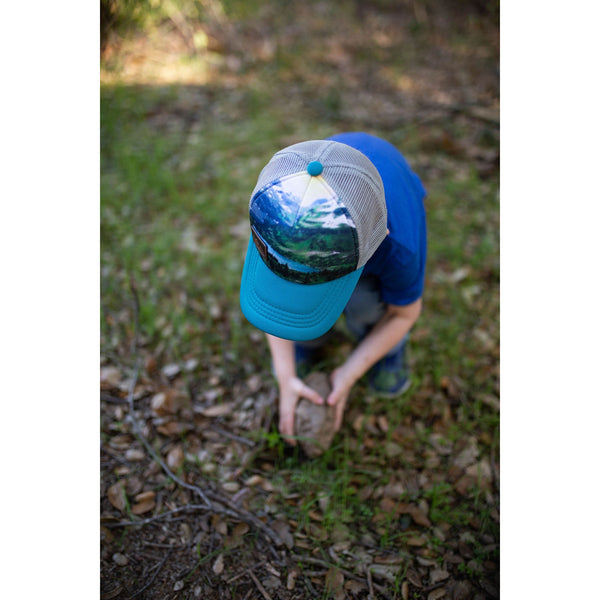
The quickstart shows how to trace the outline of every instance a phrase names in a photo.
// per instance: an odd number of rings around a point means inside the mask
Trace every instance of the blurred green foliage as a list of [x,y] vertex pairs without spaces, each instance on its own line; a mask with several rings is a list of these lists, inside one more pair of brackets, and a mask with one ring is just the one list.
[[[210,23],[241,20],[256,14],[265,3],[260,0],[100,0],[101,48],[104,49],[110,35],[125,36],[133,30],[143,30],[157,26],[170,18],[180,26],[195,23]],[[358,0],[352,0],[350,7],[360,13],[366,5],[382,10],[396,10],[403,7],[412,10],[419,19],[426,18],[428,13],[436,11],[437,0]],[[445,4],[450,6],[450,10],[476,12],[482,17],[487,17],[499,23],[500,9],[500,0],[446,0]],[[295,0],[271,0],[270,5],[279,6],[279,10],[293,10]],[[348,6],[342,3],[341,10],[348,10]],[[317,0],[308,0],[308,3],[317,4]]]

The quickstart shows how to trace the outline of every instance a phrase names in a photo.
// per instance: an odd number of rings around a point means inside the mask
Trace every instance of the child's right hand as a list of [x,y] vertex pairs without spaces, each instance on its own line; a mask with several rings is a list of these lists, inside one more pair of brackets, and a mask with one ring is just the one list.
[[292,445],[296,445],[296,440],[293,439],[294,433],[295,410],[300,398],[305,398],[316,404],[322,404],[326,401],[316,391],[308,386],[299,378],[294,376],[285,381],[279,382],[280,391],[279,404],[279,428],[280,434],[284,437],[286,442]]

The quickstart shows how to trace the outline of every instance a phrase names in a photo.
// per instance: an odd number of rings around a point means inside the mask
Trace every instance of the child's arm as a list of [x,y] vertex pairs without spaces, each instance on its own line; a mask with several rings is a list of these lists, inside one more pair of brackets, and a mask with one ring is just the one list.
[[421,311],[423,301],[419,299],[411,304],[403,306],[388,305],[387,311],[382,318],[359,344],[342,365],[333,372],[331,377],[333,389],[327,400],[328,404],[336,406],[336,417],[335,426],[336,432],[341,426],[344,408],[350,391],[355,382],[402,340],[415,323]]
[[[294,342],[266,334],[273,361],[273,365],[280,392],[279,403],[279,432],[285,437],[294,436],[294,422],[296,406],[300,398],[306,398],[317,404],[323,404],[324,400],[316,391],[306,385],[296,374]],[[295,445],[295,439],[286,439],[290,444]]]

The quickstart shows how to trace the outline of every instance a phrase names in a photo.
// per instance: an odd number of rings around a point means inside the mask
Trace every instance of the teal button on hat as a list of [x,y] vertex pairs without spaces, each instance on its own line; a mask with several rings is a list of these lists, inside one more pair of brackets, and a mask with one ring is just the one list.
[[312,176],[317,176],[321,174],[323,170],[323,165],[318,161],[313,161],[308,164],[307,169],[308,173]]

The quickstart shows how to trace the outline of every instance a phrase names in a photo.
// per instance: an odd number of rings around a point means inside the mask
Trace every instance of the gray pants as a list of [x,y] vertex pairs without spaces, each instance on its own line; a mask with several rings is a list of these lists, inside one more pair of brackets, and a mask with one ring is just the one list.
[[[343,311],[349,331],[359,340],[363,339],[377,322],[382,318],[386,311],[388,305],[381,299],[380,284],[379,280],[375,275],[370,274],[361,276],[352,295]],[[322,346],[329,337],[330,331],[319,338],[299,344],[307,348],[314,349]],[[387,354],[392,355],[399,351],[409,338],[409,333]]]

